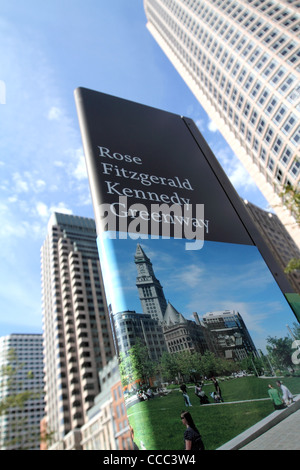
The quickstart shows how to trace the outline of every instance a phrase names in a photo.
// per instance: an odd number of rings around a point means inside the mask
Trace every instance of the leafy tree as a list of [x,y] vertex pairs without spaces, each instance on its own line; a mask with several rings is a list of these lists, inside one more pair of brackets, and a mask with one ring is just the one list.
[[295,218],[298,225],[300,225],[300,193],[297,188],[292,187],[294,186],[289,185],[285,185],[280,195],[282,198],[283,204],[291,211]]
[[[8,351],[6,361],[0,370],[0,387],[2,399],[0,401],[0,416],[4,415],[12,409],[21,410],[27,402],[40,396],[41,391],[23,390],[22,389],[23,384],[18,380],[18,374],[24,366],[24,364],[19,362],[15,350],[13,349]],[[11,447],[15,446],[19,449],[22,444],[20,438],[10,439],[7,438],[4,443],[5,447]],[[15,423],[10,425],[10,430],[21,429],[26,423],[26,418],[22,417],[23,418],[16,419]],[[30,443],[36,442],[39,436],[26,436],[26,448],[30,447]],[[27,378],[29,379],[33,378],[33,374],[30,370],[27,374]],[[10,395],[6,395],[5,389],[10,391]],[[14,390],[22,390],[14,393]]]
[[[290,210],[296,220],[297,225],[300,226],[300,193],[297,188],[295,188],[290,185],[285,185],[280,195],[282,197],[283,203],[286,207],[286,208]],[[296,270],[300,270],[300,258],[292,258],[287,265],[285,269],[285,273],[290,273]]]
[[162,355],[159,366],[159,369],[161,374],[164,378],[164,380],[168,381],[172,381],[176,378],[178,370],[177,366],[176,355],[168,353],[169,352],[164,352]]
[[241,370],[245,370],[250,373],[252,373],[259,376],[262,375],[263,372],[265,368],[265,366],[262,359],[259,358],[253,354],[249,354],[247,357],[240,362],[240,366]]
[[247,370],[247,366],[243,367],[238,363],[217,357],[211,351],[206,351],[203,355],[198,352],[192,353],[188,351],[183,351],[175,354],[168,353],[164,353],[161,359],[159,367],[162,375],[166,381],[171,381],[177,378],[184,380],[189,379],[196,381],[198,375],[210,377],[224,374],[229,374],[242,368]]
[[[17,375],[20,370],[25,366],[19,362],[15,352],[13,349],[9,350],[7,355],[6,364],[1,366],[0,373],[0,386],[3,393],[4,387],[11,390],[15,389],[19,389],[23,385],[18,382]],[[33,397],[34,393],[32,391],[24,390],[17,393],[12,393],[8,396],[6,396],[2,393],[3,398],[0,402],[0,415],[4,414],[11,407],[15,407],[22,408],[29,399]],[[32,378],[32,373],[30,370],[28,373],[28,378]]]
[[275,367],[284,368],[290,367],[293,371],[294,369],[292,359],[292,340],[288,337],[281,338],[273,337],[268,336],[267,339],[267,343],[266,348],[268,352],[272,362],[274,363]]
[[292,258],[288,263],[284,270],[285,273],[290,273],[296,270],[300,270],[300,259],[294,258]]
[[192,355],[190,352],[186,351],[182,351],[175,354],[175,358],[177,367],[177,374],[183,381],[185,376],[189,377],[193,368],[192,359],[191,361]]
[[213,376],[218,375],[218,370],[219,370],[218,366],[218,362],[215,355],[211,352],[209,351],[205,351],[201,358],[201,367],[202,375],[209,377]]
[[293,333],[295,337],[296,338],[300,340],[300,324],[294,323],[293,324],[292,334]]
[[131,360],[131,356],[122,352],[121,352],[119,356],[119,368],[123,387],[126,386],[135,381],[134,377],[134,373]]
[[127,385],[133,382],[138,381],[148,382],[150,378],[154,376],[155,372],[155,363],[150,359],[147,347],[138,339],[135,345],[131,347],[128,351],[127,356],[123,353],[120,354],[120,370],[122,382],[123,386]]

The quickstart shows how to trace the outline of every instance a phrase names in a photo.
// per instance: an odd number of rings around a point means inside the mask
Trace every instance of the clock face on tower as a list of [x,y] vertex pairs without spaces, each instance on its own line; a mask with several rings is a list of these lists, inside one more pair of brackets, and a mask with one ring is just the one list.
[[155,277],[154,274],[152,267],[145,259],[145,262],[139,262],[137,265],[138,276],[150,276]]
[[144,264],[139,264],[138,267],[138,272],[140,275],[144,275],[146,273],[146,269]]

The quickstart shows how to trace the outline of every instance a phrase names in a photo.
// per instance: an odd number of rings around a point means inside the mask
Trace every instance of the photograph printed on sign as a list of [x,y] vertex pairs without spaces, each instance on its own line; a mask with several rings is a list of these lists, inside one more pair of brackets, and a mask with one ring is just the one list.
[[111,321],[128,419],[136,448],[151,450],[185,450],[185,435],[188,422],[193,422],[201,435],[201,445],[206,449],[217,449],[279,408],[287,406],[282,395],[280,382],[287,386],[292,395],[300,393],[300,373],[289,329],[299,336],[299,326],[289,305],[255,246],[205,241],[201,250],[186,250],[186,240],[157,238],[143,239],[112,237],[105,233],[97,239]]

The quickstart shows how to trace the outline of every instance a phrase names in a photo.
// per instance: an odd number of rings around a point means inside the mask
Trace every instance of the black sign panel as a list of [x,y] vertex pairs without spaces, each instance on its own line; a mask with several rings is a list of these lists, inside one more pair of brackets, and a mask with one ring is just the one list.
[[205,239],[236,243],[252,244],[252,240],[227,196],[197,141],[193,136],[194,129],[193,123],[177,115],[84,89],[78,89],[76,95],[82,127],[85,131],[83,137],[86,143],[87,156],[94,204],[113,203],[120,197],[127,197],[130,205],[142,203],[150,214],[152,204],[179,205],[183,209],[186,204],[195,209],[197,204],[204,204],[204,215]]
[[[235,395],[230,385],[219,387],[212,376],[220,372],[241,379],[234,387],[244,393],[247,389],[247,396],[237,416],[246,418],[244,424],[234,423],[236,410],[228,405],[218,417],[218,428],[224,427],[227,436],[233,436],[250,426],[248,406],[257,407],[257,416],[265,417],[270,411],[262,400],[265,391],[252,375],[260,375],[275,367],[268,348],[270,337],[286,336],[286,325],[293,322],[299,311],[299,298],[278,266],[235,190],[194,123],[191,119],[83,88],[77,88],[75,95],[98,234],[98,246],[106,296],[109,308],[127,411],[135,442],[139,449],[156,450],[182,449],[180,409],[191,406],[194,419],[201,419],[200,405],[221,404],[231,399],[240,403],[241,394]],[[207,411],[203,439],[206,448],[215,448],[224,443],[223,436],[213,441],[216,414]],[[182,385],[185,381],[191,381],[189,388]],[[293,365],[299,359],[294,353]],[[292,386],[300,387],[299,379]],[[287,360],[285,367],[292,365]],[[229,421],[232,429],[228,432]]]

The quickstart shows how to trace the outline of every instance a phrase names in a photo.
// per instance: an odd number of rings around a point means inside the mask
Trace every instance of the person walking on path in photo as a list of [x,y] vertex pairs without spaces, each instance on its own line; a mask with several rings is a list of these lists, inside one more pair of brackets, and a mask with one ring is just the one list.
[[282,398],[284,402],[287,406],[291,404],[293,401],[293,395],[287,387],[280,381],[276,381],[277,386],[279,387],[282,393]]
[[180,388],[183,393],[187,393],[187,388],[185,384],[183,382],[180,387]]
[[205,450],[201,435],[195,425],[191,415],[189,412],[186,412],[182,411],[181,414],[181,420],[183,425],[187,427],[184,433],[185,450],[193,450],[191,451]]
[[269,388],[268,393],[274,406],[275,410],[279,410],[283,408],[284,408],[284,403],[282,399],[280,398],[278,390],[273,388],[271,384],[268,385]]
[[183,395],[186,407],[187,406],[192,406],[192,404],[191,404],[189,396],[187,392],[187,388],[185,384],[183,384],[185,383],[181,384],[180,389]]
[[214,384],[216,393],[219,397],[222,403],[223,402],[224,402],[219,384],[215,377],[212,377],[212,381]]
[[184,397],[184,401],[186,406],[192,406],[191,402],[190,401],[189,394],[188,396],[187,392],[182,391],[183,397]]

